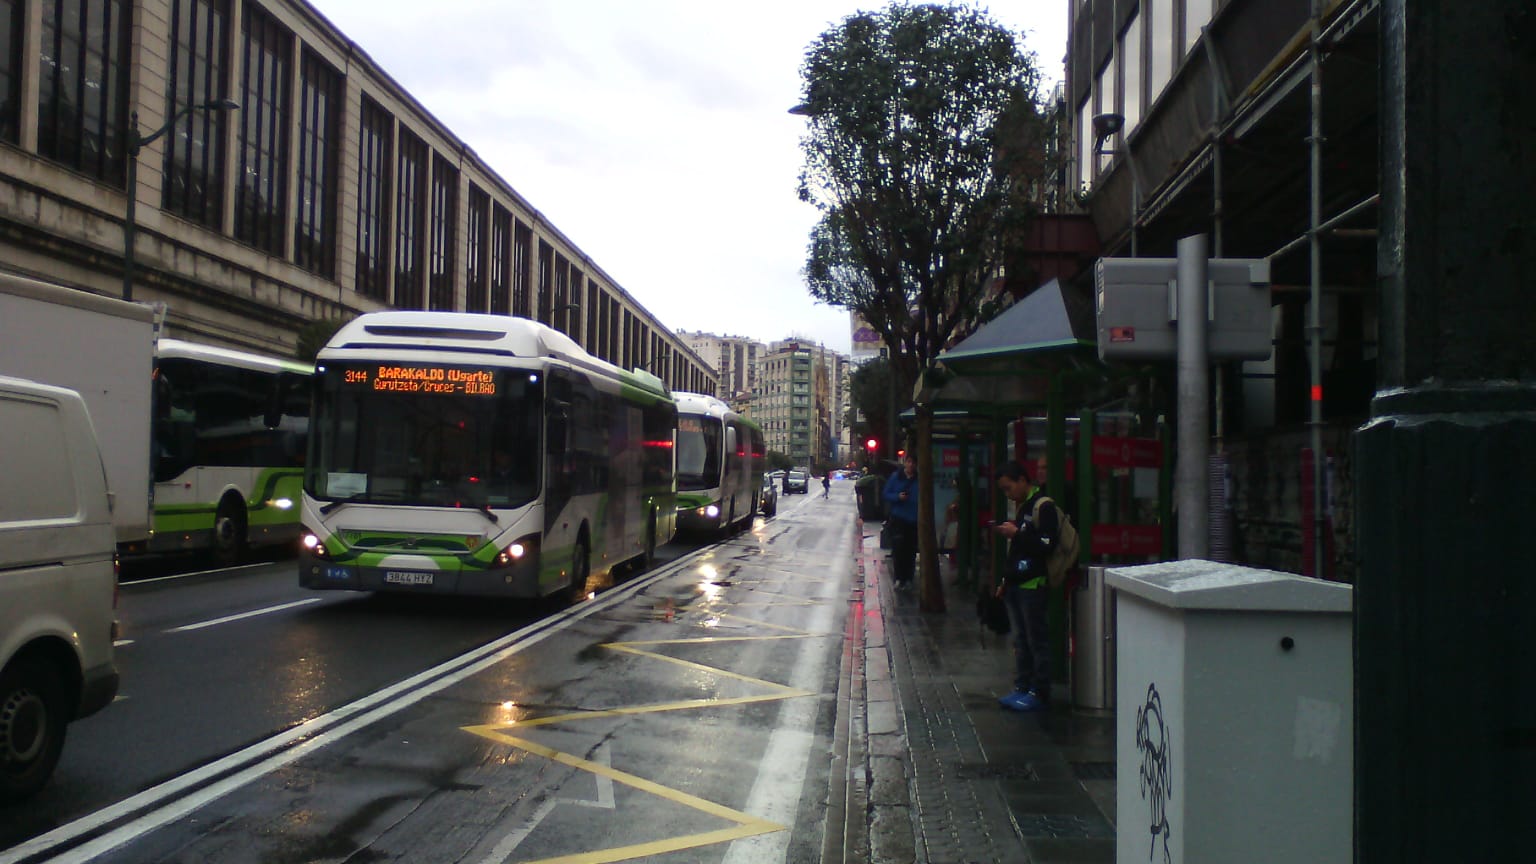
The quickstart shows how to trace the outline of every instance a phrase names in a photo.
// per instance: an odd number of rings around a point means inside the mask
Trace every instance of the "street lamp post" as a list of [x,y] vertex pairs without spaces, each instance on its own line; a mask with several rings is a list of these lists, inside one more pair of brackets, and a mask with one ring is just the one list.
[[183,117],[195,110],[237,110],[239,106],[237,102],[225,98],[184,106],[177,110],[163,126],[148,135],[141,135],[138,130],[138,111],[132,112],[126,142],[127,171],[126,176],[127,201],[124,224],[124,249],[122,299],[130,302],[133,298],[133,279],[135,263],[137,180],[137,162],[141,150],[165,134]]

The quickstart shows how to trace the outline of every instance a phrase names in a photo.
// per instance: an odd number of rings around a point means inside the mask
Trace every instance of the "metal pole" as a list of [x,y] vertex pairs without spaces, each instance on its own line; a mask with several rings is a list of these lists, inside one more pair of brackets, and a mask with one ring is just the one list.
[[1178,555],[1180,559],[1204,558],[1208,555],[1209,537],[1208,488],[1209,423],[1208,310],[1208,237],[1202,234],[1180,239],[1177,245],[1177,357],[1178,432],[1175,489],[1178,511]]
[[122,289],[121,294],[123,301],[132,301],[135,258],[136,228],[137,174],[137,164],[141,148],[138,142],[138,115],[135,110],[131,115],[131,119],[126,150],[126,207],[123,232],[124,240],[124,251]]
[[1321,33],[1321,0],[1312,0],[1311,42],[1310,47],[1312,65],[1309,150],[1310,154],[1310,293],[1307,328],[1310,375],[1309,419],[1310,445],[1312,451],[1313,515],[1313,577],[1325,578],[1326,544],[1323,537],[1326,524],[1324,506],[1324,470],[1325,456],[1322,445],[1322,396],[1321,355],[1322,330],[1321,313],[1321,250],[1320,245],[1322,152],[1323,138],[1322,122]]

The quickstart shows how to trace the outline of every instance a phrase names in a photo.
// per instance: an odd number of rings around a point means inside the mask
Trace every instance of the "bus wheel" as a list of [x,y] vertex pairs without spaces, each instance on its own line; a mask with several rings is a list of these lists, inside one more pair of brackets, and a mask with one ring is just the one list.
[[213,549],[215,557],[222,563],[235,563],[243,557],[247,541],[245,509],[237,497],[230,495],[221,500],[216,512],[213,528]]
[[63,744],[66,723],[63,694],[59,692],[56,680],[45,663],[36,659],[24,658],[16,661],[0,675],[0,803],[15,802],[34,794],[44,785],[59,759]]
[[569,602],[573,604],[583,601],[587,596],[587,588],[590,572],[590,558],[585,535],[576,544],[573,550],[570,568],[570,580],[568,584],[567,595]]

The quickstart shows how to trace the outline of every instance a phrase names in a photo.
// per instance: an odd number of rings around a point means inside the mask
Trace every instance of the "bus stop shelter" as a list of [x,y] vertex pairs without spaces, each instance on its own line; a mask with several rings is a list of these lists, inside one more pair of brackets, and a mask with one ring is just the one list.
[[[914,399],[933,411],[936,448],[958,444],[957,500],[958,504],[957,560],[961,579],[977,587],[991,583],[984,571],[1001,565],[1002,549],[994,543],[989,561],[978,561],[981,539],[975,483],[984,483],[989,493],[983,501],[996,514],[1005,506],[998,488],[980,475],[972,452],[979,444],[990,453],[986,468],[995,469],[1007,453],[1009,423],[1022,417],[1045,415],[1045,476],[1036,478],[1073,519],[1082,538],[1081,563],[1088,563],[1096,511],[1094,477],[1095,407],[1120,399],[1144,371],[1109,367],[1099,361],[1092,298],[1052,280],[1023,298],[961,342],[936,357],[934,367],[926,371]],[[1065,618],[1060,596],[1052,601],[1053,643],[1065,645]],[[1157,481],[1160,516],[1171,498],[1171,472],[1162,466]],[[1069,423],[1078,426],[1076,452],[1069,451]],[[1058,663],[1064,662],[1064,652],[1057,651]],[[1069,473],[1071,465],[1084,467]]]

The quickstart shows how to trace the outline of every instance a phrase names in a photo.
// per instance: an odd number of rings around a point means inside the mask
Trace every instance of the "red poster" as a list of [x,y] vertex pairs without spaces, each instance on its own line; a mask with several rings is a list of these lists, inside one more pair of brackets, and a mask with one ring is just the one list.
[[1155,468],[1162,466],[1162,444],[1158,439],[1108,436],[1092,436],[1092,461],[1095,466],[1113,468]]
[[941,451],[941,467],[946,468],[958,468],[960,465],[960,452],[958,448],[943,448]]
[[1162,527],[1154,525],[1109,524],[1096,524],[1091,529],[1089,555],[1115,555],[1148,556],[1161,554],[1162,548]]

